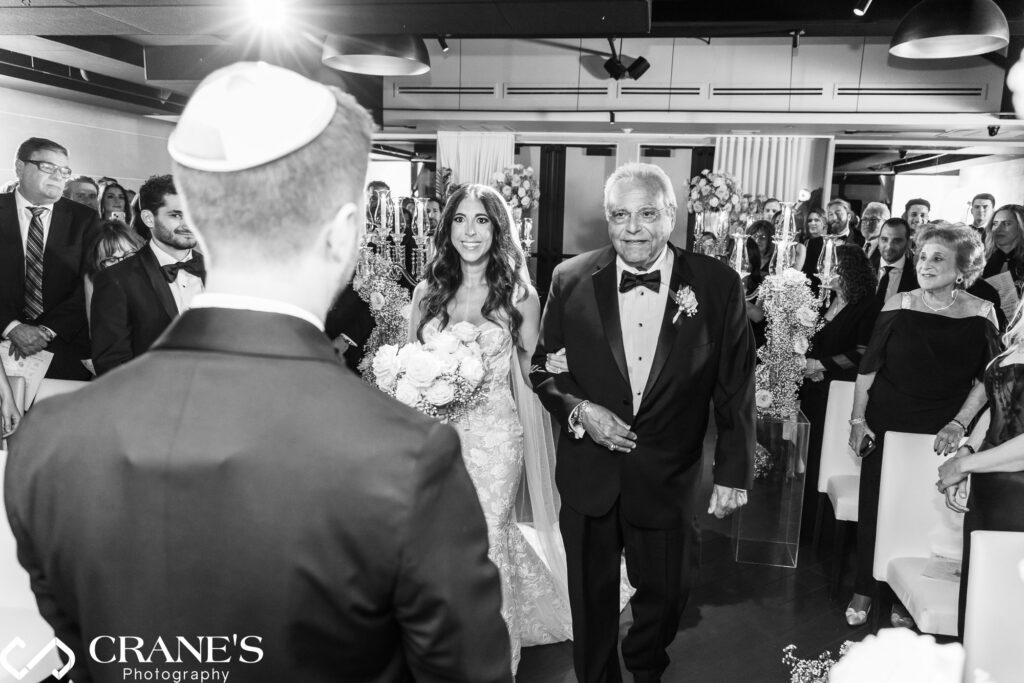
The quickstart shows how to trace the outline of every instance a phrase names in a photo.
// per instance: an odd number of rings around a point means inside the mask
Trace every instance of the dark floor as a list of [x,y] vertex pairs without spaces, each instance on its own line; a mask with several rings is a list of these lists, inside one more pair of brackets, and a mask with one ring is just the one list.
[[[668,651],[672,661],[664,677],[664,683],[712,681],[716,683],[789,681],[789,669],[782,664],[782,649],[791,643],[797,646],[796,656],[815,659],[824,649],[835,653],[845,640],[862,640],[870,631],[871,622],[854,630],[846,625],[843,614],[852,589],[852,566],[847,567],[836,603],[828,599],[828,578],[831,565],[830,530],[826,528],[820,556],[807,545],[800,548],[798,567],[792,569],[734,562],[730,520],[718,520],[701,512],[702,566],[678,634]],[[574,683],[571,642],[524,649],[516,683]],[[621,633],[625,633],[632,621],[628,607],[621,616]],[[707,474],[700,500],[707,501],[710,489]]]

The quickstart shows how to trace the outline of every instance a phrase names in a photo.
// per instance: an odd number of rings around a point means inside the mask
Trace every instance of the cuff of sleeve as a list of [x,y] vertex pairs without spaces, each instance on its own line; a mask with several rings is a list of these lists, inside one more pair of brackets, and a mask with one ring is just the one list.
[[3,331],[3,338],[9,338],[11,331],[22,323],[17,320],[12,320],[9,324]]
[[55,332],[51,329],[45,326],[40,325],[40,329],[46,333],[50,341],[51,341],[57,336]]
[[576,439],[580,439],[586,434],[585,429],[582,424],[582,418],[580,414],[582,410],[589,402],[587,401],[582,401],[576,405],[570,413],[568,420],[568,425],[572,438]]

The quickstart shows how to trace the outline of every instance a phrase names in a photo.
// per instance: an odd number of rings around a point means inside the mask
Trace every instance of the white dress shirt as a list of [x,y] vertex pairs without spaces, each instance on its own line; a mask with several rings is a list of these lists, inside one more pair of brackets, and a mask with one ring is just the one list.
[[629,377],[634,416],[638,411],[651,370],[669,294],[669,286],[674,259],[674,255],[666,246],[653,265],[646,271],[640,271],[627,265],[620,257],[616,257],[616,286],[621,281],[622,273],[627,272],[635,273],[661,271],[661,284],[657,293],[643,286],[638,286],[625,293],[618,291],[618,301],[623,344]]
[[273,299],[222,293],[203,293],[196,296],[192,303],[191,308],[219,308],[285,314],[307,321],[322,331],[324,328],[324,322],[314,314],[302,308],[286,302]]
[[[203,292],[203,284],[202,279],[184,270],[179,270],[176,275],[176,279],[168,284],[179,313],[183,312],[191,306],[195,296]],[[170,265],[179,262],[179,259],[176,259],[161,248],[156,239],[150,239],[150,246],[160,266]],[[180,260],[185,261],[192,257],[192,249]]]
[[893,267],[889,274],[889,283],[884,298],[886,300],[897,293],[900,282],[906,263],[906,253],[901,258],[894,262],[888,263],[881,257],[879,261],[878,280],[880,281],[885,272],[884,268],[888,266]]
[[[14,193],[24,255],[27,260],[27,243],[31,222],[33,217],[31,207],[42,207],[48,209],[39,217],[42,223],[44,252],[48,237],[53,211],[53,203],[47,204],[32,204],[16,189]],[[3,338],[7,338],[14,328],[21,324],[18,320],[13,320],[3,332]],[[49,329],[44,327],[52,337],[56,336]]]

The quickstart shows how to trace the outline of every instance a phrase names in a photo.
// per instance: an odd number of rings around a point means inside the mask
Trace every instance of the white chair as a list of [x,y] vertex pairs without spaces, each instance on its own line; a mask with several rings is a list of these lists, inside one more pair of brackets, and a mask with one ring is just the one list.
[[88,382],[82,381],[51,379],[42,379],[40,387],[34,400],[33,405],[41,401],[54,396],[75,391],[88,385]]
[[833,549],[834,556],[833,569],[830,585],[830,595],[834,595],[839,585],[845,552],[848,522],[856,522],[858,518],[859,484],[861,462],[859,457],[851,453],[848,444],[850,430],[849,421],[853,404],[855,382],[833,381],[830,385],[826,411],[817,485],[819,496],[814,535],[814,545],[819,547],[826,497],[831,504],[836,522]]
[[[944,521],[951,513],[945,506],[945,497],[936,489],[937,472],[941,459],[934,453],[934,435],[887,432],[885,436],[878,509],[878,516],[873,569],[874,579],[887,583],[915,621],[921,632],[939,635],[956,636],[959,583],[925,577],[921,574],[932,554],[932,531],[948,526]],[[880,612],[876,618],[888,617]],[[884,605],[877,605],[876,610],[884,609]]]
[[974,670],[985,671],[993,681],[1015,681],[1024,676],[1024,560],[1024,532],[975,531],[971,537],[971,552],[964,634],[966,655],[965,680],[972,680]]
[[[27,668],[30,660],[54,638],[54,631],[39,614],[35,598],[30,588],[29,577],[18,561],[15,540],[5,517],[0,524],[0,614],[0,649],[4,648],[16,638],[21,638],[25,643],[25,647],[12,649],[6,660],[14,669]],[[51,649],[43,660],[34,666],[26,677],[19,679],[24,683],[33,683],[47,678],[50,672],[61,668],[62,664],[55,650]],[[3,497],[3,483],[7,452],[0,449],[0,512],[5,509]],[[0,683],[17,680],[0,666]]]

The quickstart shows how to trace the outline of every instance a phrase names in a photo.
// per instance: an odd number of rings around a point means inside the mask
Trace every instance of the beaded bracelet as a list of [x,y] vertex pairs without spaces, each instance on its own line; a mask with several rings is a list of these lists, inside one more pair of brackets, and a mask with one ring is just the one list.
[[967,427],[961,422],[958,419],[954,418],[949,421],[949,423],[953,423],[960,427],[964,432],[967,432]]

